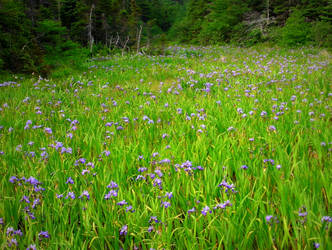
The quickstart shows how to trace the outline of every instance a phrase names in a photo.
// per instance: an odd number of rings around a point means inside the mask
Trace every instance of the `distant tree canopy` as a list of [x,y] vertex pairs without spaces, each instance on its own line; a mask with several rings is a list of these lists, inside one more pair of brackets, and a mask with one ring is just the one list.
[[131,48],[139,51],[141,46],[147,47],[163,42],[167,39],[174,42],[204,44],[221,44],[230,42],[243,45],[250,45],[260,42],[269,41],[288,46],[304,45],[308,43],[312,43],[321,46],[331,46],[332,40],[332,0],[181,0],[0,0],[0,69],[16,72],[28,72],[49,71],[52,66],[48,63],[50,58],[65,56],[82,47],[90,48],[91,53],[98,48],[110,51],[114,49],[126,49]]

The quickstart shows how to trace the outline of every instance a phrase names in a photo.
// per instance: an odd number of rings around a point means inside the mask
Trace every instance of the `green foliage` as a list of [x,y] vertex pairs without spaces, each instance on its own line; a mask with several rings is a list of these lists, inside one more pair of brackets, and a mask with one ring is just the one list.
[[319,21],[314,23],[313,23],[311,32],[312,34],[313,39],[317,45],[327,47],[332,47],[332,26],[331,22],[323,21]]
[[[54,54],[55,59],[64,54],[71,54],[70,46],[87,47],[91,37],[94,43],[106,48],[107,53],[116,53],[120,51],[135,51],[138,46],[138,36],[141,26],[140,48],[153,47],[155,42],[157,48],[161,37],[166,36],[168,42],[175,42],[195,44],[215,44],[234,43],[248,46],[267,41],[285,46],[294,46],[310,44],[327,47],[331,46],[331,40],[332,0],[294,0],[290,1],[278,0],[130,0],[47,0],[43,1],[31,0],[0,0],[0,55],[2,68],[14,72],[48,72],[53,66],[47,63]],[[127,37],[131,38],[126,44]]]
[[282,29],[282,34],[281,32],[282,38],[281,42],[283,45],[290,46],[295,46],[308,44],[311,38],[310,35],[310,24],[305,21],[305,18],[302,11],[298,10],[294,10],[291,14],[289,18],[287,20],[285,25]]
[[206,43],[210,41],[213,43],[217,43],[223,41],[229,42],[231,38],[234,26],[241,22],[243,13],[247,10],[246,4],[242,1],[238,0],[215,0],[211,5],[211,12],[207,16],[202,25],[202,31],[200,35],[202,41]]

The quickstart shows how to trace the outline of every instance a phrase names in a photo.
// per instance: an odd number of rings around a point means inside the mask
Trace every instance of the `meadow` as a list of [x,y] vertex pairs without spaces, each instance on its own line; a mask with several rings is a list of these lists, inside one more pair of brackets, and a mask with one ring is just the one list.
[[129,54],[95,58],[81,63],[81,70],[72,70],[70,66],[57,70],[47,79],[35,76],[12,76],[0,84],[0,195],[0,212],[1,248],[38,249],[242,249],[332,249],[331,236],[331,153],[332,149],[331,118],[332,79],[331,54],[327,51],[314,48],[286,49],[281,48],[193,47],[174,47],[167,47],[164,55],[153,56]]

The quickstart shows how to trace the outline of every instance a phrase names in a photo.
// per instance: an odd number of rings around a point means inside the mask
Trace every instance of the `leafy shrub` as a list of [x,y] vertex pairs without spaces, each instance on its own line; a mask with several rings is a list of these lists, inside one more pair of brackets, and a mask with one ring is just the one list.
[[310,40],[310,24],[306,22],[305,23],[305,18],[302,11],[298,10],[294,10],[290,16],[287,20],[285,26],[282,28],[281,33],[281,44],[284,45],[292,47],[300,45],[304,45],[307,44]]
[[322,21],[318,21],[320,22],[316,22],[312,25],[311,34],[312,32],[312,37],[316,44],[320,46],[328,47],[332,47],[332,26],[330,22]]

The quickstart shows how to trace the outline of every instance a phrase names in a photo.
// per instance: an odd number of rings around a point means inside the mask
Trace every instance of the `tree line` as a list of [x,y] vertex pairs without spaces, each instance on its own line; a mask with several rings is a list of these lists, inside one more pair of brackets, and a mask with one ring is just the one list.
[[107,54],[115,51],[124,53],[129,50],[139,53],[151,53],[167,42],[209,45],[214,44],[232,43],[244,46],[248,46],[263,42],[269,42],[287,46],[293,46],[310,44],[331,47],[332,36],[331,32],[332,8],[332,0],[0,0],[0,69],[15,72],[41,72],[46,74],[62,60],[80,55]]

